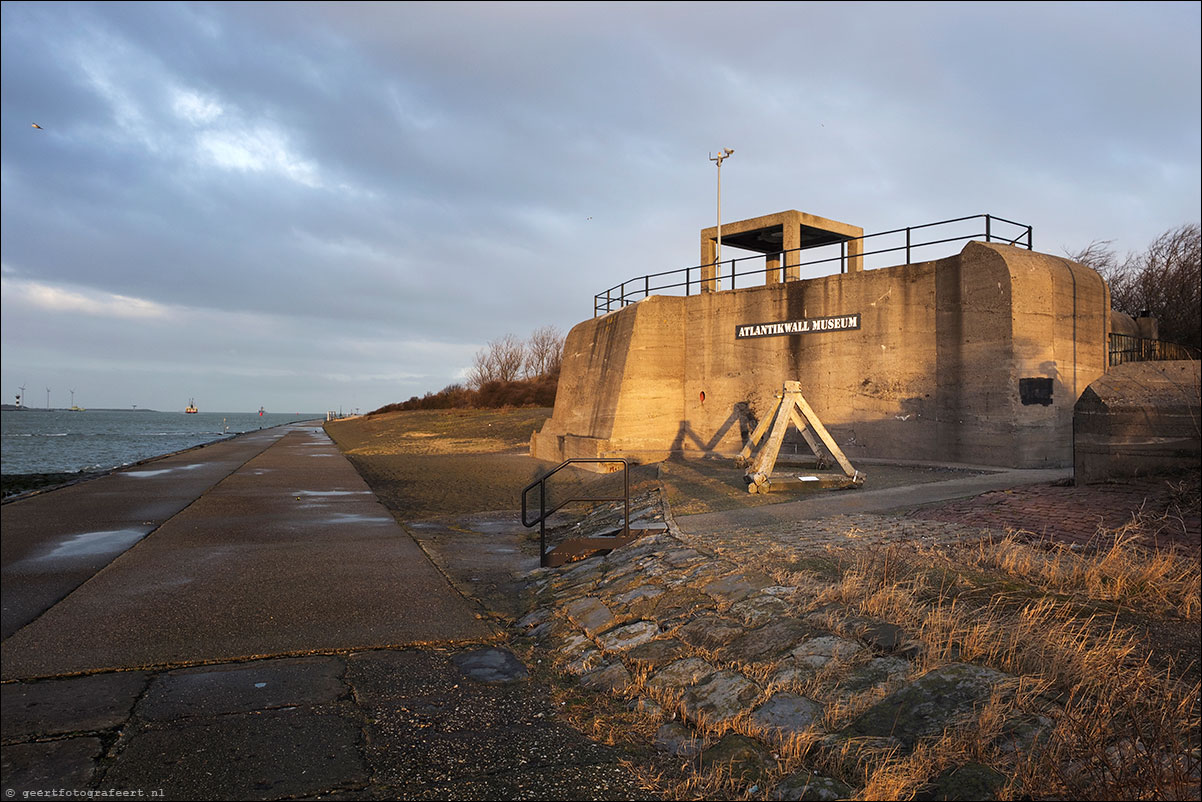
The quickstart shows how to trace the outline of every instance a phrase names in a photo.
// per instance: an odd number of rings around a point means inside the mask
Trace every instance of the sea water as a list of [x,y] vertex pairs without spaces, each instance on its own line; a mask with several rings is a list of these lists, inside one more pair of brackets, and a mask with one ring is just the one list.
[[49,473],[106,470],[218,440],[240,433],[302,420],[321,420],[322,414],[240,413],[200,413],[106,410],[81,411],[25,409],[1,411],[2,447],[0,451],[0,471],[4,474]]

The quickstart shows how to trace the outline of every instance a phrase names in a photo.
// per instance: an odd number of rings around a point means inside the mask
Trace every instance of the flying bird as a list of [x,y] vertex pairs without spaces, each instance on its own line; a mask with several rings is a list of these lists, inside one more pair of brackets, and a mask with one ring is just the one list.
[[31,123],[32,127],[36,129],[43,130],[45,130],[39,124],[35,123]]

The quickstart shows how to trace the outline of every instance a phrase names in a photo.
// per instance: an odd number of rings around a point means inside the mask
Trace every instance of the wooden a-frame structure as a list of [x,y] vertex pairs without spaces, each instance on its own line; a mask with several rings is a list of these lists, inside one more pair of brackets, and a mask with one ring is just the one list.
[[[867,477],[854,468],[802,395],[800,381],[785,381],[783,390],[771,411],[762,418],[736,460],[740,467],[750,465],[744,476],[750,493],[763,493],[784,487],[816,482],[820,486],[837,488],[860,487]],[[840,466],[843,475],[828,474],[824,476],[791,474],[777,476],[773,474],[782,443],[790,425],[797,428],[815,455],[819,470],[834,461]],[[771,432],[763,446],[752,460],[752,454],[771,426]]]

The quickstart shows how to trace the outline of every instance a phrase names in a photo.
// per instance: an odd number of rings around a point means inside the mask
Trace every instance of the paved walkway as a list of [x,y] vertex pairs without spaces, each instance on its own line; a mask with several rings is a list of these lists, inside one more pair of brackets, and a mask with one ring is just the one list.
[[345,794],[367,798],[635,798],[645,796],[612,748],[594,743],[557,719],[554,698],[509,651],[490,645],[500,634],[460,595],[377,499],[318,426],[295,425],[244,436],[3,506],[3,595],[7,633],[3,641],[2,792],[6,798],[61,798],[110,791],[169,799],[283,799]]
[[64,597],[127,549],[199,498],[205,492],[288,433],[284,427],[261,430],[144,463],[91,480],[2,505],[3,538],[0,542],[0,574],[3,584],[2,638],[7,638]]
[[937,482],[901,486],[878,490],[866,489],[827,492],[801,500],[719,512],[674,516],[680,527],[685,532],[704,532],[715,535],[727,530],[742,531],[759,528],[773,528],[800,520],[830,517],[836,515],[883,512],[966,498],[990,491],[1065,480],[1072,475],[1071,469],[990,469],[989,472]]
[[[2,674],[4,680],[133,668],[162,667],[329,650],[475,641],[495,635],[409,538],[319,427],[289,426],[264,447],[236,443],[224,466],[258,447],[260,452],[206,489],[192,502],[99,570],[95,567],[120,539],[98,529],[117,529],[90,519],[69,522],[57,492],[3,505],[5,541],[10,517],[22,520],[21,556],[6,557],[4,599],[23,611],[35,608],[21,597],[48,598],[41,586],[64,587],[60,577],[94,569],[92,577],[3,641]],[[111,475],[106,485],[80,485],[75,496],[98,498],[135,532],[152,491],[143,481],[220,470],[193,451],[178,458]],[[40,510],[47,512],[40,539],[35,534]],[[7,584],[10,575],[22,580],[16,589]]]

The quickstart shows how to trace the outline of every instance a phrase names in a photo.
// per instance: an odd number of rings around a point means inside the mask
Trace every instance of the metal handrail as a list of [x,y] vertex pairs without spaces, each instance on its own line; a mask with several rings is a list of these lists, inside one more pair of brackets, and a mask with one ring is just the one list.
[[[521,498],[521,519],[524,526],[530,527],[536,524],[540,525],[540,566],[547,567],[546,533],[545,521],[548,517],[570,503],[580,501],[624,501],[623,535],[629,535],[630,515],[629,484],[629,461],[622,458],[570,458],[523,488]],[[565,499],[550,510],[546,509],[546,482],[553,475],[569,465],[578,463],[621,463],[623,467],[623,495],[614,497],[581,496]],[[527,520],[527,494],[536,487],[540,489],[539,516],[533,520]]]
[[[989,214],[968,216],[880,232],[842,241],[841,255],[807,262],[740,271],[737,263],[765,259],[764,255],[742,257],[729,260],[730,272],[723,275],[721,262],[647,274],[622,282],[594,296],[594,317],[628,305],[659,291],[684,288],[684,295],[691,295],[694,283],[701,290],[703,284],[715,284],[728,277],[734,290],[738,276],[766,275],[770,270],[779,270],[786,267],[790,270],[836,262],[845,270],[847,258],[847,242],[859,242],[864,243],[871,239],[905,233],[905,245],[863,251],[855,256],[861,258],[900,251],[905,251],[907,265],[911,260],[912,249],[984,237],[986,242],[996,241],[1033,249],[1031,226]],[[918,242],[913,241],[913,232],[972,220],[984,220],[984,231]],[[995,223],[1019,227],[1019,233],[1012,238],[1001,235],[993,229]],[[702,268],[714,267],[714,279],[701,279]],[[652,284],[654,279],[682,276],[684,280]],[[778,253],[793,253],[825,246],[810,245]],[[698,271],[697,277],[693,278],[693,271]]]
[[1109,365],[1114,366],[1128,362],[1172,360],[1198,360],[1202,355],[1197,349],[1173,342],[1111,332],[1109,338]]

